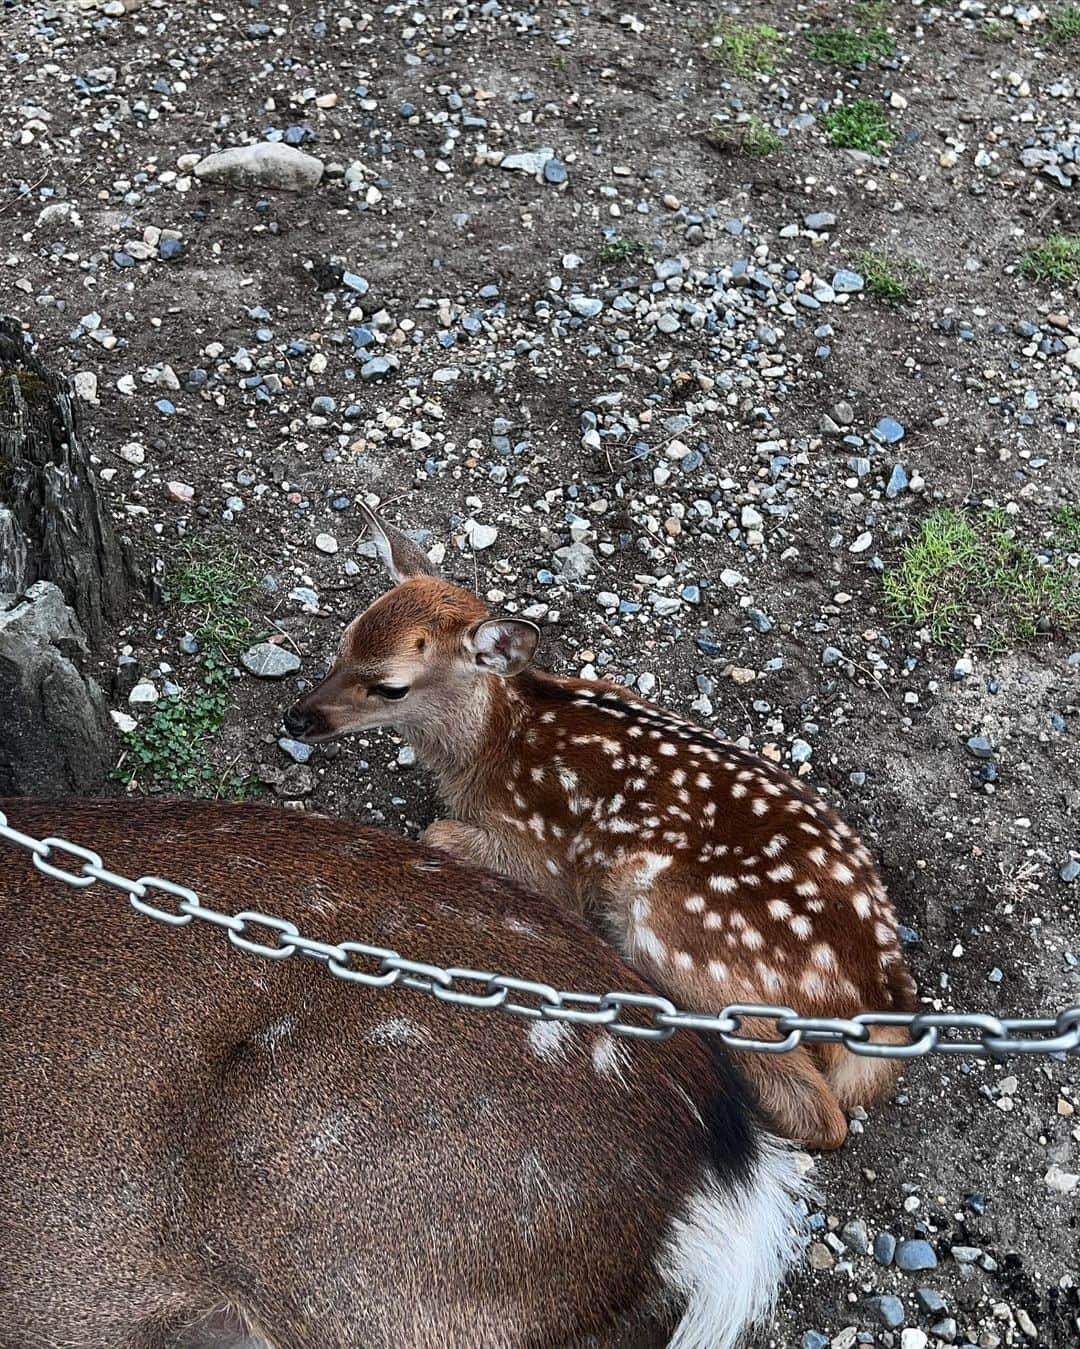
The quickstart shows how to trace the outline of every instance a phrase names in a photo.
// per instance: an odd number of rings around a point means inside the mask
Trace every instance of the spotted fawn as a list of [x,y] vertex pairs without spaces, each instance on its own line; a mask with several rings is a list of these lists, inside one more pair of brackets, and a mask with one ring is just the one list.
[[[428,826],[423,841],[582,909],[649,980],[680,1004],[707,1009],[739,1003],[784,1005],[802,1015],[849,1017],[860,1011],[910,1011],[915,988],[901,951],[895,916],[870,854],[856,835],[812,790],[769,761],[611,683],[555,676],[530,668],[540,635],[535,625],[516,617],[494,617],[475,595],[440,578],[424,553],[406,536],[371,515],[368,522],[380,557],[396,584],[349,625],[330,674],[289,709],[284,722],[291,735],[315,742],[387,724],[399,729],[434,773],[449,816]],[[737,1057],[773,1127],[792,1139],[819,1149],[836,1148],[847,1138],[845,1111],[889,1095],[899,1069],[890,1060],[853,1056],[835,1043],[805,1043],[783,1056],[742,1052]],[[902,1038],[895,1027],[877,1026],[871,1036],[880,1043]],[[743,1030],[768,1036],[766,1024],[748,1015]]]

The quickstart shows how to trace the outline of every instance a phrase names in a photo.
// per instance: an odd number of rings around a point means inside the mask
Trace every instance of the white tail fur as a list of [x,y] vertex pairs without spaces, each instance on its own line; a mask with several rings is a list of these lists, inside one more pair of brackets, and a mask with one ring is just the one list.
[[772,1312],[777,1291],[800,1257],[807,1243],[806,1202],[814,1192],[798,1168],[799,1154],[775,1140],[764,1138],[756,1165],[746,1179],[734,1187],[710,1174],[689,1200],[685,1216],[674,1222],[659,1264],[661,1276],[674,1296],[685,1301],[685,1310],[668,1349],[733,1349],[748,1331],[764,1322]]

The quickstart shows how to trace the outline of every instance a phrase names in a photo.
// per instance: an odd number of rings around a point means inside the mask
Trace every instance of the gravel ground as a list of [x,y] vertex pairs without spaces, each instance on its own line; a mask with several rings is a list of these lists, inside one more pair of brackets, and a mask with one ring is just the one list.
[[[708,34],[720,11],[702,3],[415,3],[378,6],[3,2],[0,185],[1,304],[24,320],[48,359],[75,376],[105,491],[138,556],[148,600],[101,658],[118,728],[117,761],[132,790],[266,791],[287,802],[415,832],[434,815],[430,784],[389,734],[313,752],[277,739],[280,710],[328,664],[344,622],[382,588],[354,503],[364,497],[439,552],[447,574],[544,626],[543,664],[621,679],[807,775],[876,849],[908,934],[923,1000],[934,1009],[1042,1016],[1079,1000],[1078,645],[1062,616],[991,591],[941,624],[905,623],[884,589],[927,520],[941,508],[1009,533],[1009,545],[1076,587],[1080,531],[1062,533],[1080,489],[1080,334],[1076,284],[1025,274],[1020,259],[1049,235],[1080,235],[1079,42],[1034,5],[742,5],[737,20],[777,30],[770,70],[739,72]],[[1075,1345],[1080,1339],[1077,1060],[1016,1060],[993,1067],[957,1054],[914,1065],[896,1102],[852,1123],[850,1144],[818,1167],[825,1200],[808,1269],[786,1293],[764,1346]],[[835,112],[869,99],[895,137],[875,155],[831,144]],[[814,58],[812,34],[843,24],[891,38],[853,70]],[[181,728],[211,730],[178,784],[155,736],[171,708]],[[891,304],[875,285],[866,250],[885,251],[910,293]],[[273,147],[255,168],[201,161],[215,151],[262,142]],[[215,175],[275,174],[292,192]]]

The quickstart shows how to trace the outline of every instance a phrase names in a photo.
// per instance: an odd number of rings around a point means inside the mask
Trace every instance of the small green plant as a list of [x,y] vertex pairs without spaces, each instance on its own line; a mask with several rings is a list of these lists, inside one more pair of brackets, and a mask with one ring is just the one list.
[[774,70],[781,37],[777,30],[765,24],[745,24],[729,18],[721,18],[716,21],[708,33],[709,50],[711,55],[741,76],[746,77],[756,73],[768,74]]
[[1026,252],[1021,261],[1022,272],[1038,281],[1048,280],[1059,284],[1068,285],[1080,280],[1080,235],[1057,235],[1049,238]]
[[878,299],[893,304],[901,304],[910,298],[911,288],[908,278],[912,270],[912,265],[908,260],[898,258],[885,250],[865,250],[857,260],[858,269],[864,278],[866,292]]
[[160,700],[145,723],[124,737],[124,754],[113,776],[130,787],[135,784],[187,795],[242,800],[257,794],[258,785],[236,773],[219,771],[208,759],[207,744],[220,728],[229,708],[229,676],[226,668],[211,655],[206,656],[201,671],[201,679],[188,693]]
[[1002,511],[991,511],[975,516],[946,507],[931,514],[904,547],[899,565],[885,572],[882,583],[890,607],[899,618],[927,627],[934,641],[955,648],[973,644],[999,651],[1014,642],[1028,640],[1047,626],[1065,633],[1080,624],[1080,575],[1064,561],[1042,562],[1018,536],[1014,522]]
[[982,29],[982,34],[987,41],[998,43],[1005,43],[1011,39],[1012,33],[1008,25],[997,19],[991,18],[986,21]]
[[758,118],[753,117],[745,121],[734,121],[713,116],[704,136],[710,144],[725,153],[765,157],[779,149],[782,143],[778,134]]
[[1058,41],[1064,43],[1070,43],[1080,39],[1080,5],[1072,5],[1053,11],[1049,17],[1050,27]]
[[1080,547],[1080,502],[1073,502],[1059,509],[1054,516],[1054,522],[1066,547],[1075,548]]
[[864,31],[841,27],[839,28],[818,30],[810,35],[811,55],[817,60],[842,69],[854,69],[865,65],[872,60],[893,56],[896,51],[896,41],[884,28],[874,27]]
[[832,144],[838,147],[854,149],[873,154],[883,146],[889,145],[895,138],[895,133],[890,126],[880,106],[874,99],[858,98],[850,103],[839,105],[824,116],[823,122]]
[[598,250],[598,258],[602,265],[617,265],[628,263],[636,257],[644,255],[647,251],[644,244],[639,241],[622,238],[614,238],[603,241]]
[[168,597],[197,610],[192,632],[203,645],[229,649],[236,647],[250,635],[252,629],[243,607],[254,588],[254,579],[237,550],[190,552]]

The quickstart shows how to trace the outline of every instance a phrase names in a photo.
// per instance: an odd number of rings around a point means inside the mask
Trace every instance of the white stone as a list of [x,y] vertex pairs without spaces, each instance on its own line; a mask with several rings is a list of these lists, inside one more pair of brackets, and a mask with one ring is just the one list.
[[321,533],[316,536],[315,543],[316,548],[321,552],[325,554],[332,555],[337,553],[339,549],[339,544],[337,539],[333,535],[326,533]]
[[148,705],[156,703],[159,698],[158,691],[152,682],[144,678],[139,680],[129,694],[128,701],[131,706]]
[[493,526],[482,524],[470,518],[465,525],[465,530],[470,546],[477,551],[488,548],[496,541],[498,534],[497,528]]

